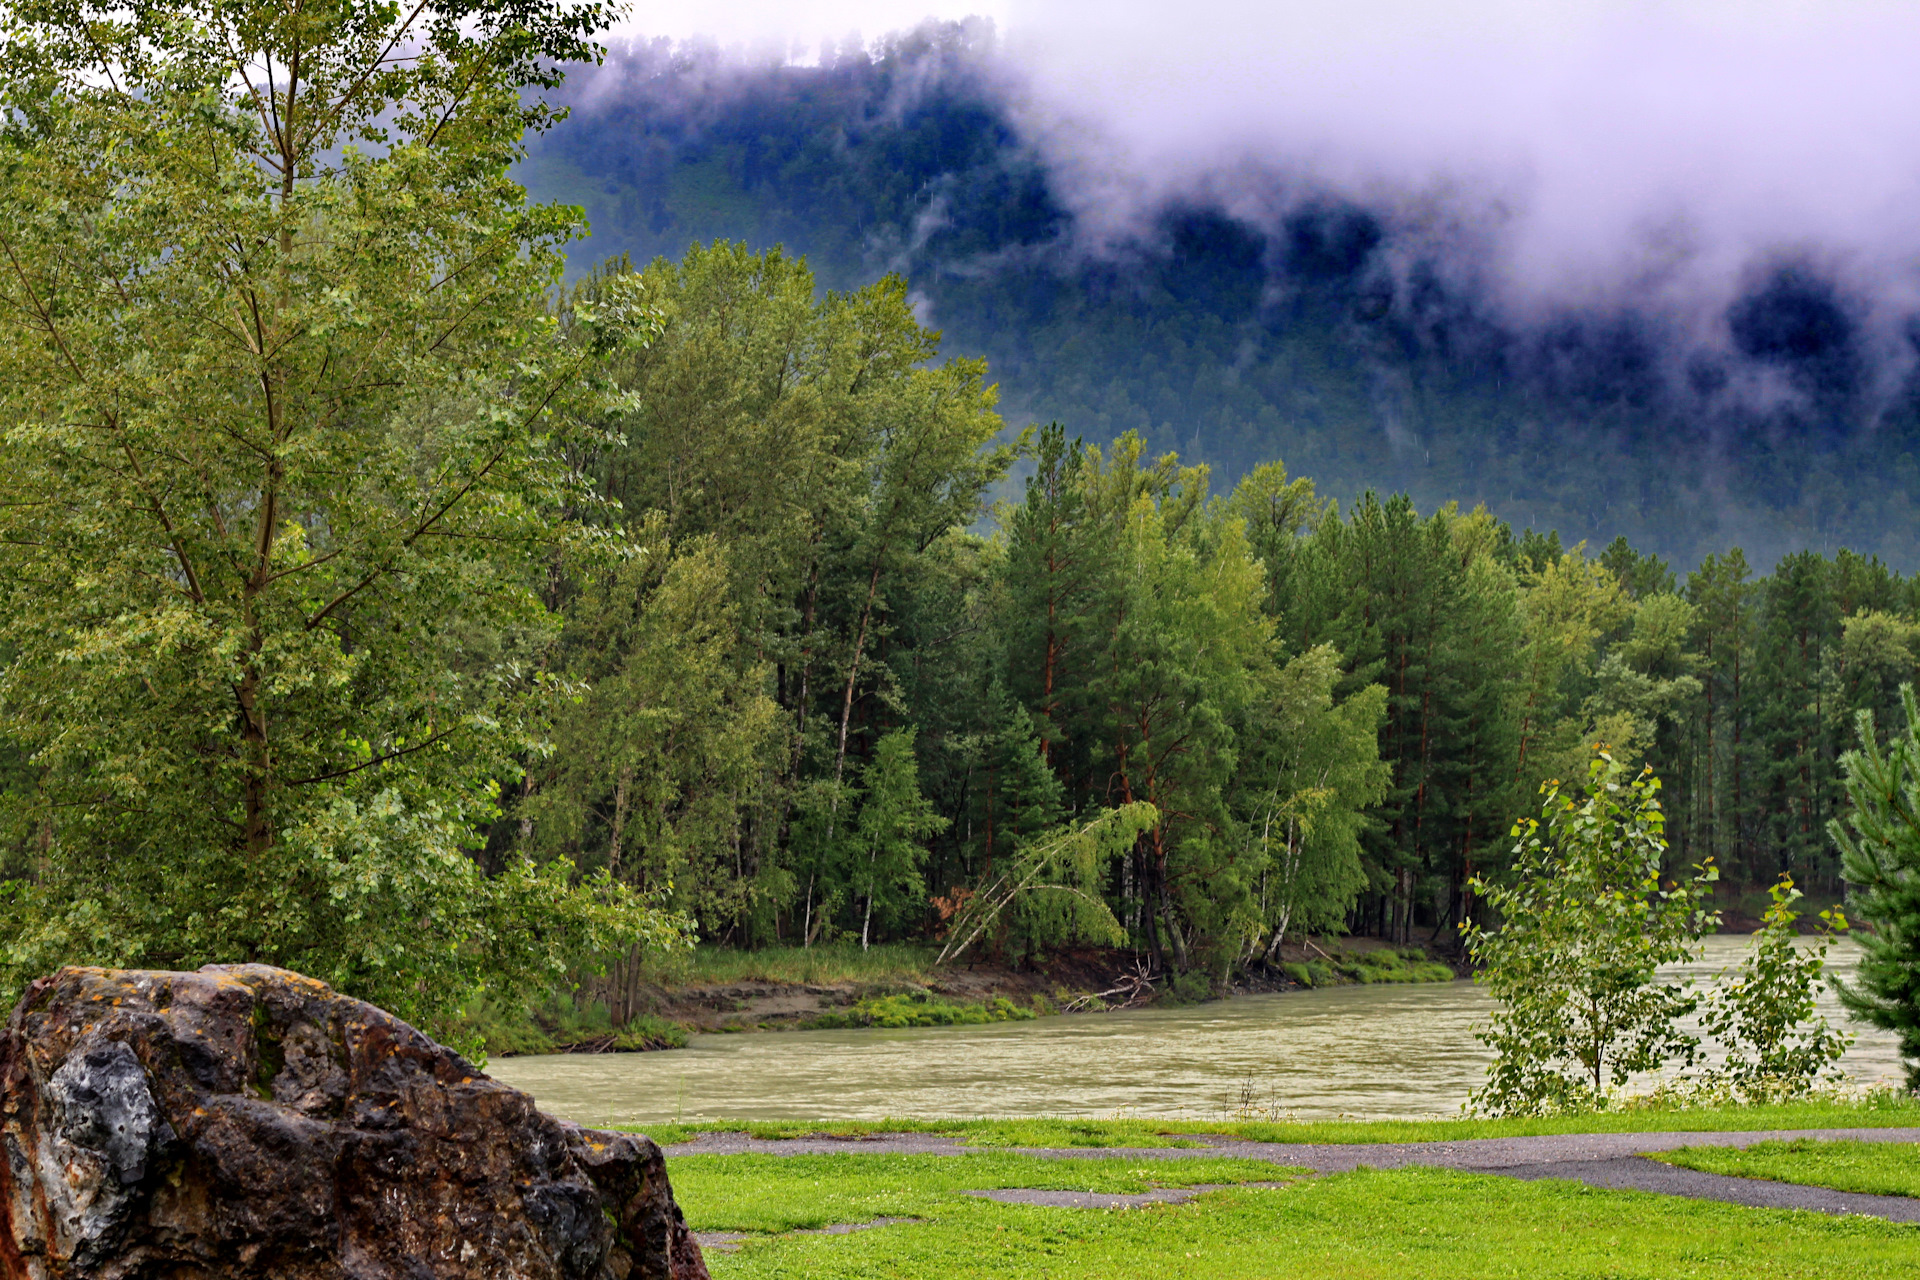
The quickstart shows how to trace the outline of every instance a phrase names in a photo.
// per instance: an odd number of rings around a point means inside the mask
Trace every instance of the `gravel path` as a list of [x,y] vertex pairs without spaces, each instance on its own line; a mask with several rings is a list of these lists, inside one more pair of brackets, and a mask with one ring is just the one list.
[[[1321,1174],[1358,1168],[1438,1167],[1526,1179],[1564,1178],[1607,1189],[1627,1189],[1761,1207],[1864,1214],[1901,1222],[1920,1222],[1920,1199],[1832,1191],[1824,1188],[1694,1172],[1644,1158],[1646,1154],[1690,1146],[1745,1146],[1762,1141],[1804,1138],[1920,1143],[1920,1128],[1564,1135],[1416,1143],[1350,1144],[1287,1144],[1243,1141],[1214,1135],[1194,1135],[1199,1146],[1179,1148],[993,1148],[1015,1154],[1061,1159],[1116,1157],[1134,1160],[1175,1160],[1200,1156],[1234,1156],[1310,1168]],[[705,1134],[694,1140],[666,1148],[667,1154],[876,1154],[887,1153],[965,1156],[988,1149],[963,1147],[947,1135],[891,1134],[849,1139],[755,1140],[740,1134]],[[1032,1203],[1056,1203],[1029,1196],[1078,1196],[1071,1203],[1133,1203],[1136,1197],[1090,1196],[1086,1193],[991,1192],[988,1197]],[[1186,1199],[1194,1192],[1182,1189],[1176,1194],[1148,1193],[1155,1199]]]

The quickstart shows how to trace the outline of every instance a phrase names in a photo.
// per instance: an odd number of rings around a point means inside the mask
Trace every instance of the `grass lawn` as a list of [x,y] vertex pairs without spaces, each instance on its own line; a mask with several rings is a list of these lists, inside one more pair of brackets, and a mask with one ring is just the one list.
[[1870,1219],[1751,1209],[1644,1194],[1422,1169],[1301,1178],[1278,1188],[1233,1187],[1205,1193],[1188,1204],[1105,1210],[1001,1204],[959,1193],[1003,1186],[1132,1192],[1156,1185],[1272,1180],[1288,1173],[1271,1165],[1197,1158],[1145,1168],[1121,1158],[1059,1162],[992,1152],[962,1157],[836,1155],[812,1157],[680,1156],[669,1161],[676,1194],[695,1231],[781,1232],[886,1217],[915,1220],[842,1235],[772,1235],[707,1258],[715,1280],[800,1277],[917,1280],[1048,1276],[1052,1280],[1296,1277],[1314,1280],[1483,1280],[1490,1277],[1583,1277],[1643,1280],[1912,1276],[1920,1266],[1920,1230]]
[[1654,1157],[1679,1166],[1707,1172],[1826,1187],[1842,1191],[1920,1197],[1920,1146],[1901,1143],[1876,1143],[1799,1139],[1758,1143],[1744,1149],[1705,1147],[1684,1148]]
[[1439,1141],[1570,1133],[1751,1131],[1832,1128],[1920,1127],[1920,1102],[1887,1093],[1858,1102],[1812,1101],[1775,1106],[1668,1109],[1633,1109],[1553,1118],[1496,1120],[1468,1118],[1407,1121],[1276,1123],[1257,1121],[1234,1123],[1155,1119],[1093,1120],[1089,1119],[814,1121],[720,1121],[697,1124],[637,1126],[662,1144],[683,1141],[703,1132],[744,1132],[758,1138],[852,1137],[879,1132],[948,1133],[965,1145],[977,1147],[1141,1147],[1193,1145],[1178,1135],[1221,1134],[1265,1142],[1340,1143]]

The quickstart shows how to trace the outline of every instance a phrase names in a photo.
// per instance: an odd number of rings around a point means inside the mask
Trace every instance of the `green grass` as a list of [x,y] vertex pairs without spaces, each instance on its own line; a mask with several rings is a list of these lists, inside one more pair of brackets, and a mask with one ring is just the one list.
[[1910,1144],[1798,1139],[1758,1143],[1746,1148],[1690,1147],[1654,1156],[1669,1163],[1699,1171],[1809,1185],[1860,1193],[1920,1197],[1920,1146]]
[[932,979],[937,948],[905,944],[879,945],[864,951],[855,944],[834,943],[809,948],[773,947],[749,951],[702,945],[690,951],[663,952],[649,962],[648,980],[670,987],[727,985],[744,982],[773,982],[815,985],[904,983],[924,986]]
[[1458,976],[1449,966],[1430,959],[1418,948],[1399,950],[1384,948],[1349,954],[1336,954],[1334,968],[1344,977],[1363,984],[1398,983],[1451,982]]
[[668,1172],[693,1229],[775,1233],[888,1217],[914,1220],[844,1235],[773,1235],[747,1241],[737,1254],[708,1253],[714,1280],[1024,1278],[1052,1280],[1306,1278],[1313,1280],[1488,1280],[1501,1277],[1610,1280],[1781,1280],[1844,1275],[1854,1280],[1911,1276],[1920,1265],[1920,1231],[1870,1219],[1754,1209],[1554,1182],[1530,1182],[1428,1169],[1370,1171],[1292,1181],[1279,1188],[1235,1187],[1204,1193],[1188,1204],[1105,1210],[1009,1205],[960,1194],[963,1190],[1010,1186],[1132,1192],[1147,1186],[1275,1180],[1288,1172],[1265,1164],[1197,1159],[1147,1164],[1119,1159],[1059,1161],[985,1153],[972,1156],[675,1156]]
[[572,997],[554,997],[533,1009],[510,1009],[482,1000],[468,1007],[463,1016],[464,1025],[481,1038],[488,1056],[560,1053],[574,1046],[591,1045],[595,1050],[636,1051],[684,1047],[688,1040],[686,1029],[666,1019],[644,1013],[615,1028],[604,1003],[595,1001],[583,1004]]
[[965,1190],[1011,1188],[1136,1193],[1152,1188],[1283,1179],[1308,1172],[1253,1160],[1199,1157],[1144,1162],[1107,1158],[1055,1160],[1001,1153],[983,1153],[964,1157],[896,1154],[795,1156],[750,1155],[673,1157],[668,1168],[677,1198],[696,1230],[779,1232],[866,1221],[879,1217],[925,1217],[936,1213]]
[[1781,1129],[1920,1127],[1920,1101],[1894,1094],[1874,1094],[1857,1101],[1826,1100],[1763,1106],[1674,1109],[1644,1108],[1548,1118],[1351,1121],[1284,1123],[1131,1118],[1112,1120],[1053,1118],[989,1120],[771,1121],[717,1121],[694,1124],[641,1126],[641,1130],[663,1143],[681,1142],[704,1132],[741,1132],[757,1138],[856,1137],[877,1133],[927,1133],[952,1135],[964,1145],[979,1147],[1147,1147],[1181,1145],[1179,1135],[1220,1134],[1266,1142],[1329,1143],[1414,1142],[1582,1133],[1752,1131]]
[[987,1002],[965,1004],[943,1001],[921,991],[859,1000],[849,1008],[825,1011],[802,1024],[809,1029],[882,1027],[889,1028],[974,1025],[1005,1021],[1030,1020],[1038,1016],[1035,1010],[1018,1006],[1002,995]]

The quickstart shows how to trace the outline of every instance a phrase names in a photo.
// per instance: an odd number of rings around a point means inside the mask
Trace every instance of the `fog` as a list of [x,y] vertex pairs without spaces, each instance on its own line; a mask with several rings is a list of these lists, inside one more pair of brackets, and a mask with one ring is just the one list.
[[1048,158],[1085,237],[1124,239],[1156,205],[1198,192],[1255,218],[1270,202],[1325,192],[1382,212],[1406,234],[1460,241],[1513,308],[1623,303],[1672,309],[1706,330],[1764,272],[1783,261],[1830,280],[1883,326],[1912,307],[1920,235],[1920,17],[1910,4],[1528,2],[1479,0],[1443,5],[1387,0],[1187,4],[1178,10],[1126,0],[1095,5],[1039,2],[1015,5],[1007,31],[1008,60],[1022,71],[1019,117]]
[[[1056,195],[1075,215],[1074,247],[1097,255],[1146,239],[1169,204],[1200,203],[1271,228],[1300,206],[1360,206],[1382,222],[1389,247],[1382,270],[1416,255],[1523,327],[1569,308],[1651,314],[1693,346],[1767,361],[1840,340],[1879,384],[1899,379],[1910,356],[1908,319],[1920,305],[1920,18],[1910,3],[1533,0],[1200,0],[1176,7],[1135,0],[1006,0],[998,4],[848,0],[778,5],[755,0],[718,10],[639,4],[625,33],[709,38],[745,61],[815,62],[930,17],[987,16],[1002,32],[995,72],[1012,119],[1048,164]],[[1733,315],[1755,297],[1785,301],[1789,332],[1742,342]],[[1783,394],[1761,367],[1743,378],[1749,395]]]

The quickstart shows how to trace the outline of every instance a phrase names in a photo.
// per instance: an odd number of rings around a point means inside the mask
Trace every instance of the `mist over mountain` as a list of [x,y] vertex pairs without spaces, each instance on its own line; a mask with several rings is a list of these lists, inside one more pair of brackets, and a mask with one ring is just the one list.
[[[595,233],[574,251],[579,267],[621,252],[643,260],[720,236],[806,255],[829,288],[900,271],[950,353],[986,355],[1013,421],[1058,419],[1092,441],[1136,429],[1154,446],[1212,464],[1219,485],[1273,457],[1345,501],[1365,489],[1409,491],[1421,506],[1483,502],[1515,526],[1556,527],[1566,539],[1627,537],[1684,565],[1736,543],[1761,565],[1794,548],[1847,546],[1920,567],[1920,380],[1913,266],[1920,228],[1906,199],[1920,155],[1902,132],[1831,136],[1856,107],[1747,122],[1772,140],[1749,155],[1689,116],[1661,125],[1659,94],[1641,96],[1637,115],[1610,98],[1598,123],[1557,124],[1584,170],[1502,119],[1526,115],[1533,82],[1585,83],[1547,55],[1572,37],[1529,48],[1528,70],[1434,102],[1422,130],[1398,130],[1449,64],[1418,42],[1367,52],[1365,22],[1291,68],[1225,59],[1210,90],[1177,69],[1192,48],[1173,36],[1159,52],[1174,69],[1156,79],[1123,14],[1073,60],[1056,55],[1059,30],[1035,23],[1022,41],[1000,40],[986,23],[929,25],[873,44],[827,46],[813,64],[637,39],[571,80],[574,116],[538,142],[521,175],[536,196],[584,204]],[[1692,84],[1723,98],[1732,117],[1770,99],[1740,83]],[[1865,146],[1875,182],[1820,154]],[[1774,67],[1773,98],[1814,93]],[[1410,104],[1380,104],[1391,81],[1406,85]]]

